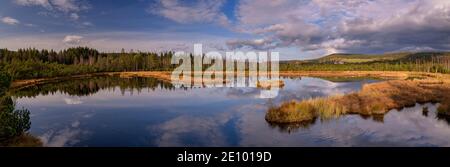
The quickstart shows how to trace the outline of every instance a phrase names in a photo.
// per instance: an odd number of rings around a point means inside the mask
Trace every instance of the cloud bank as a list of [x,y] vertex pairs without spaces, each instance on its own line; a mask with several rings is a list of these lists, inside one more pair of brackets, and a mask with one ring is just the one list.
[[[17,5],[26,6],[39,6],[44,8],[50,12],[61,12],[67,15],[70,19],[74,20],[78,20],[80,18],[79,13],[79,12],[87,10],[91,8],[90,4],[86,1],[82,0],[14,0],[14,1]],[[47,15],[49,14],[45,12],[41,14],[45,14]]]
[[241,0],[237,8],[238,29],[242,32],[251,34],[267,40],[263,42],[256,42],[246,39],[228,42],[228,46],[233,49],[245,47],[250,47],[256,49],[270,49],[276,47],[297,47],[303,51],[323,50],[327,52],[377,53],[404,50],[420,50],[424,48],[428,50],[450,50],[450,1],[444,0],[350,0],[343,1],[325,0],[300,1],[294,0]]
[[179,23],[215,23],[224,26],[228,26],[229,21],[225,14],[221,12],[221,8],[225,2],[225,0],[208,0],[190,1],[186,2],[179,0],[158,0],[156,4],[152,5],[147,11],[153,14],[159,15]]

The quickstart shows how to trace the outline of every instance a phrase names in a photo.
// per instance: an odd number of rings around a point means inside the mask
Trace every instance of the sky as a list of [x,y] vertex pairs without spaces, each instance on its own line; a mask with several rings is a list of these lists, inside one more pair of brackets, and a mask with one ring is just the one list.
[[117,52],[122,49],[140,51],[192,51],[194,43],[202,43],[204,51],[279,51],[281,59],[311,59],[334,53],[362,53],[371,54],[408,51],[450,51],[450,0],[278,0],[114,0],[0,0],[0,48],[7,48],[13,50],[24,48],[52,49],[57,50],[79,46],[88,46],[104,52]]

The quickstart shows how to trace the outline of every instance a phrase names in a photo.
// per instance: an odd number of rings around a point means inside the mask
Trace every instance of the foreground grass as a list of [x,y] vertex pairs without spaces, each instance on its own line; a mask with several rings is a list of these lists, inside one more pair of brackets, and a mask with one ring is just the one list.
[[439,102],[442,104],[438,110],[441,115],[450,115],[450,78],[448,75],[422,74],[418,76],[414,75],[410,75],[406,79],[392,80],[379,83],[364,85],[361,91],[345,95],[340,95],[322,98],[311,99],[302,101],[295,101],[287,102],[278,107],[269,109],[266,115],[266,120],[271,123],[295,123],[307,121],[318,118],[325,119],[335,117],[344,114],[378,115],[383,114],[392,109],[399,109],[410,106],[414,106],[416,103]]

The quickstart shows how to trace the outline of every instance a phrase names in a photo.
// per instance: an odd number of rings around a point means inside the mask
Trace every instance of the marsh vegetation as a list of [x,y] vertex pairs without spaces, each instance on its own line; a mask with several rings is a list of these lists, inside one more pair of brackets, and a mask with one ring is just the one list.
[[[257,82],[257,88],[211,88],[207,90],[199,88],[176,88],[171,83],[171,72],[176,66],[171,64],[172,52],[154,53],[135,52],[101,53],[91,48],[71,48],[60,52],[31,49],[23,49],[16,51],[0,50],[1,79],[0,136],[2,146],[23,146],[56,145],[50,140],[60,138],[59,133],[65,133],[68,127],[59,127],[60,131],[54,133],[45,127],[56,127],[71,121],[65,121],[79,113],[95,110],[104,117],[94,119],[102,124],[91,123],[89,130],[109,134],[108,126],[116,126],[124,134],[128,133],[130,127],[125,128],[121,127],[140,119],[142,124],[133,126],[134,130],[151,124],[163,129],[157,133],[168,133],[181,129],[180,133],[189,135],[182,143],[198,141],[213,145],[218,143],[210,143],[191,136],[199,136],[209,140],[205,133],[214,133],[212,136],[221,136],[215,132],[224,129],[235,121],[242,123],[253,118],[260,120],[267,126],[280,132],[294,134],[303,129],[313,129],[330,120],[340,121],[350,115],[358,115],[364,120],[369,118],[378,123],[393,121],[385,118],[388,112],[430,102],[438,104],[436,109],[429,105],[420,107],[421,116],[426,117],[436,114],[439,120],[432,120],[427,123],[441,124],[440,120],[449,120],[450,112],[450,77],[443,73],[449,73],[449,53],[403,53],[383,55],[331,55],[317,60],[281,62],[280,67],[282,79],[268,82]],[[223,117],[232,117],[227,114],[220,115],[213,119],[211,115],[233,111],[241,114],[241,110],[253,110],[248,108],[240,109],[249,103],[262,104],[260,116],[252,116],[225,121]],[[251,99],[259,89],[267,89],[274,85],[280,87],[280,96],[269,102]],[[164,145],[168,139],[161,140],[154,136],[143,135],[155,141],[151,143],[139,143],[143,140],[139,134],[130,134],[126,140],[118,144],[132,145],[136,143],[147,145]],[[328,93],[341,89],[333,86],[352,83],[360,83],[360,79],[384,79],[380,83],[361,84],[361,88],[351,88],[352,92]],[[30,131],[45,138],[53,135],[42,142],[29,133],[31,124],[30,112],[27,108],[51,114],[34,118],[42,126]],[[252,126],[261,125],[259,121],[246,127],[239,127],[241,131],[249,130],[261,132],[268,129]],[[185,127],[205,127],[204,122],[215,129],[207,129],[198,133]],[[142,98],[135,98],[125,95],[129,92],[132,96],[136,92],[152,98],[144,102]],[[16,107],[16,98],[23,104],[41,103],[39,106]],[[216,94],[226,97],[220,104],[211,97]],[[47,99],[56,99],[66,104],[49,104]],[[80,120],[73,120],[70,128],[79,128]],[[323,79],[316,79],[296,80],[302,76],[318,77]],[[85,145],[98,144],[95,139],[85,141]],[[75,139],[70,142],[60,146],[75,145],[79,139]],[[60,123],[53,125],[48,125],[47,118]],[[216,82],[200,79],[203,84]],[[256,143],[260,137],[251,137]],[[59,112],[70,108],[68,113]],[[234,136],[227,131],[226,137]],[[436,145],[445,145],[449,143],[441,142]],[[117,94],[124,98],[115,99]],[[428,134],[433,137],[441,137],[434,134]],[[166,121],[164,125],[154,125]],[[121,109],[118,104],[127,107]],[[170,123],[182,121],[176,125]],[[223,142],[229,145],[239,144]],[[106,136],[99,136],[104,141]],[[118,112],[126,110],[127,114]],[[227,125],[216,125],[219,122]],[[9,86],[14,79],[14,85]],[[81,119],[92,117],[88,115]],[[349,117],[356,120],[360,118]],[[76,134],[77,131],[68,134]],[[150,130],[156,133],[155,129]]]
[[448,115],[449,111],[450,95],[450,78],[446,75],[432,75],[419,73],[404,80],[392,80],[376,83],[364,85],[362,89],[358,92],[342,95],[338,95],[327,97],[310,99],[299,101],[292,101],[284,103],[281,106],[270,108],[266,115],[266,121],[273,123],[295,123],[309,121],[318,118],[323,119],[327,119],[339,116],[345,114],[376,115],[382,115],[393,109],[399,109],[415,105],[417,103],[437,102],[441,104],[438,110],[440,115]]

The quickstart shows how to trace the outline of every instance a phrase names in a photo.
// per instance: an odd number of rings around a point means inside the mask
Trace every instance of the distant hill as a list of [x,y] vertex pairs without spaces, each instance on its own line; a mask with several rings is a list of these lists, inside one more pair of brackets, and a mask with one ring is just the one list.
[[378,61],[388,61],[401,59],[406,57],[410,53],[393,53],[391,54],[374,55],[358,54],[333,54],[317,59],[313,60],[314,62],[323,63],[335,63],[333,62],[340,63],[364,63]]
[[296,60],[290,61],[284,61],[280,63],[298,64],[309,63],[334,64],[357,64],[361,63],[380,62],[395,62],[399,61],[404,62],[429,61],[435,59],[433,58],[442,57],[450,57],[450,52],[421,52],[417,53],[402,52],[398,53],[374,54],[345,54],[341,53],[328,55],[321,58],[310,60],[300,61]]

